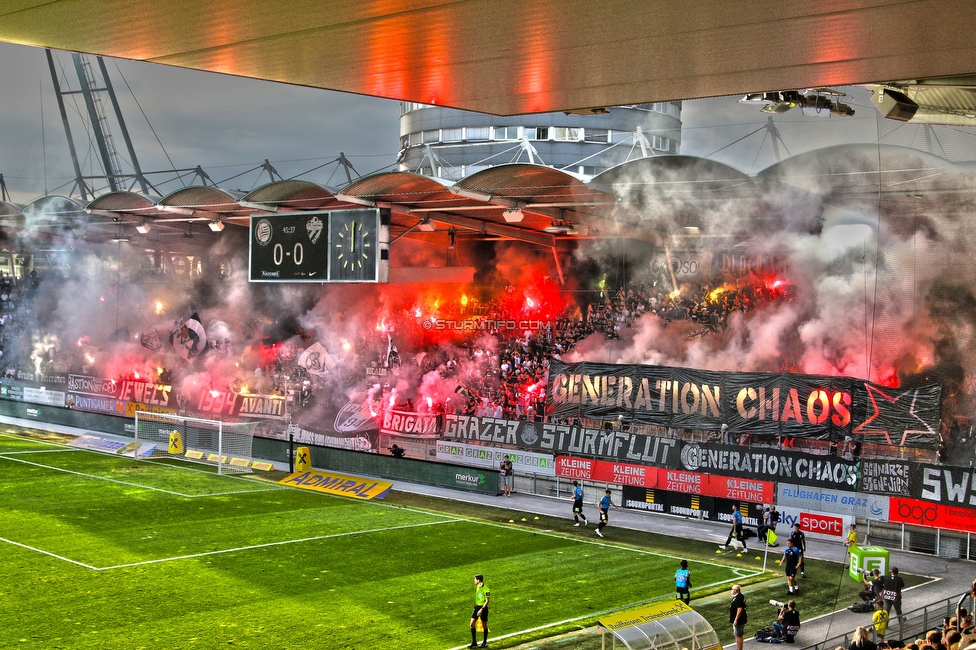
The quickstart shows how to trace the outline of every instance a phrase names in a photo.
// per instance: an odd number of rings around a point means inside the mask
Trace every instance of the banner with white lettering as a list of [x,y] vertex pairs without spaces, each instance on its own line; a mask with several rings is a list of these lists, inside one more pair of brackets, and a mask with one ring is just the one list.
[[573,425],[508,420],[458,415],[445,415],[444,439],[516,446],[520,448],[557,455],[579,455],[638,464],[666,467],[678,467],[678,441],[670,438],[650,436],[626,431],[589,429]]
[[861,463],[861,474],[858,490],[866,493],[909,497],[912,496],[911,485],[912,463],[906,460],[894,459],[863,459]]
[[777,532],[784,536],[788,535],[793,529],[795,524],[799,523],[804,534],[809,537],[816,537],[838,541],[844,538],[850,527],[856,521],[852,515],[828,513],[788,506],[777,506],[780,513],[780,522]]
[[438,416],[434,414],[394,410],[383,411],[380,429],[382,433],[391,433],[411,435],[422,435],[429,436],[438,434]]
[[895,459],[889,460],[874,459],[862,461],[863,474],[860,484],[860,492],[888,495],[964,508],[976,509],[976,468],[924,464]]
[[622,489],[621,505],[626,508],[692,517],[705,520],[732,523],[732,504],[737,505],[742,513],[743,525],[747,527],[757,527],[762,517],[762,502],[752,502],[740,499],[715,497],[667,491],[659,485],[658,488],[648,488],[630,485],[624,485]]
[[488,468],[497,469],[505,456],[508,455],[515,473],[538,474],[548,476],[556,476],[555,459],[550,455],[500,448],[465,444],[456,442],[438,441],[436,445],[436,460],[444,462]]
[[822,486],[840,489],[853,489],[857,485],[858,473],[857,465],[840,457],[783,451],[776,448],[734,446],[709,443],[693,443],[683,442],[680,453],[680,467],[685,470],[743,478],[752,478],[774,482],[785,481],[798,484]]
[[[561,456],[556,459],[556,474],[562,477],[571,478],[580,478],[618,485],[632,485],[650,488],[655,488],[658,480],[658,468],[634,464],[595,460],[585,460],[568,457]],[[578,476],[585,472],[586,476]]]
[[718,431],[726,423],[734,435],[748,434],[840,440],[846,436],[876,444],[933,448],[938,444],[941,386],[936,384],[906,389],[892,389],[854,378],[778,373],[739,373],[656,366],[589,363],[566,364],[552,361],[546,413],[557,418],[585,417],[594,419],[631,421],[655,425]]

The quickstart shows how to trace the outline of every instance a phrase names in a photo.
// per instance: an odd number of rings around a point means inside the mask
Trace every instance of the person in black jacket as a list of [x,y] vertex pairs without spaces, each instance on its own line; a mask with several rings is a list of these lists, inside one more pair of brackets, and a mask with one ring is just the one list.
[[871,573],[866,572],[862,574],[862,580],[866,587],[863,591],[859,593],[860,598],[865,602],[874,602],[881,599],[884,579],[882,578],[878,569],[874,569]]
[[897,567],[891,567],[890,574],[884,581],[882,594],[885,610],[891,613],[892,607],[899,619],[900,623],[904,624],[904,617],[902,613],[902,591],[905,585],[904,581],[899,575],[899,571]]
[[777,621],[773,623],[773,627],[777,634],[783,638],[784,642],[789,643],[794,643],[796,635],[799,631],[801,623],[800,616],[796,608],[796,604],[795,600],[790,600],[780,611]]

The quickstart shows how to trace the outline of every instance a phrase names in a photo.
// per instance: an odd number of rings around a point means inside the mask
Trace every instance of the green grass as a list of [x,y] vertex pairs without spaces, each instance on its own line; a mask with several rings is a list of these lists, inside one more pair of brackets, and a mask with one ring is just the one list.
[[[784,580],[778,570],[762,576],[754,557],[715,556],[715,545],[611,527],[606,540],[595,540],[590,529],[573,529],[566,520],[394,492],[385,501],[365,502],[279,486],[266,480],[221,476],[193,467],[145,462],[62,447],[58,435],[45,440],[0,434],[0,647],[45,648],[384,648],[451,648],[468,644],[474,573],[483,573],[492,591],[492,648],[506,647],[590,628],[600,613],[673,596],[673,575],[679,558],[689,558],[695,587],[692,605],[706,616],[727,641],[727,590],[732,581],[749,585],[750,610],[763,609],[768,598],[784,599]],[[803,586],[818,584],[815,572],[838,576],[836,565],[813,566]],[[755,628],[769,623],[754,611]]]

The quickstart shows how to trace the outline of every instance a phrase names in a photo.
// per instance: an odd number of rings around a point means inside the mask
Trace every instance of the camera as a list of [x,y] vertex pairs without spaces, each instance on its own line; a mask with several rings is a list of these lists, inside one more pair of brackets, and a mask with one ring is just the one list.
[[786,603],[772,599],[769,602],[769,604],[777,608],[781,609],[787,607]]
[[856,568],[855,571],[859,574],[863,574],[865,573],[865,569],[861,568]]

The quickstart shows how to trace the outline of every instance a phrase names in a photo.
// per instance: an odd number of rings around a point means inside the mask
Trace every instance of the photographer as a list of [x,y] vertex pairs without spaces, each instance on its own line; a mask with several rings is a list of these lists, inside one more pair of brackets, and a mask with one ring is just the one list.
[[394,443],[392,447],[388,448],[392,455],[396,458],[403,458],[405,454],[405,449],[400,447]]
[[780,607],[780,611],[777,620],[773,623],[773,627],[779,637],[783,638],[785,643],[794,643],[800,628],[800,616],[796,608],[796,604],[795,600],[790,600],[787,604],[777,601],[769,601],[772,605]]
[[859,595],[863,602],[873,602],[880,599],[883,586],[883,580],[878,569],[875,569],[871,572],[861,572],[862,580],[866,587]]

